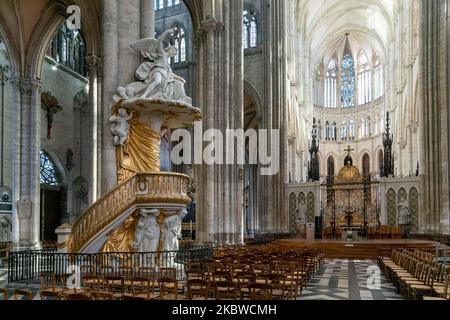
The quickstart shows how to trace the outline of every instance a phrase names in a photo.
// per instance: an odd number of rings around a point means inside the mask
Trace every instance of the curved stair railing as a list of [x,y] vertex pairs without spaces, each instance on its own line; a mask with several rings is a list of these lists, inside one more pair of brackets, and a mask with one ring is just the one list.
[[191,200],[187,195],[187,189],[190,181],[190,177],[182,174],[165,172],[159,172],[155,173],[138,173],[118,185],[110,192],[97,201],[82,214],[73,227],[68,245],[68,252],[79,253],[85,245],[103,230],[136,204],[144,205],[154,203],[174,203],[188,205]]

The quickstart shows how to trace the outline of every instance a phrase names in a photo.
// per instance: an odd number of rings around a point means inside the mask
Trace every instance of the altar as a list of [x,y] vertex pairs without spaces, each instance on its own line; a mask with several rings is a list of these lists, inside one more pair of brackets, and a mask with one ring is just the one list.
[[347,232],[351,233],[351,240],[357,240],[366,237],[368,227],[378,225],[380,220],[380,208],[379,204],[380,194],[379,181],[368,176],[362,177],[357,167],[353,165],[353,160],[350,153],[353,149],[347,148],[348,155],[345,158],[344,165],[337,176],[330,179],[325,183],[321,184],[323,221],[324,228],[332,228],[332,238],[338,240],[348,240]]

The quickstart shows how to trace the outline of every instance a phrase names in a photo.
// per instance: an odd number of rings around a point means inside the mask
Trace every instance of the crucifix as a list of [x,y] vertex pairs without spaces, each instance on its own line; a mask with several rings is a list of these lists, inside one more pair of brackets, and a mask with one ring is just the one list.
[[353,161],[351,157],[351,151],[353,151],[356,149],[351,149],[350,144],[347,149],[344,149],[344,151],[348,152],[348,154],[345,158],[344,163],[345,166],[351,166],[353,165]]
[[344,151],[348,152],[348,155],[350,155],[352,150],[353,151],[356,149],[351,149],[351,147],[349,144],[347,149],[344,149]]
[[42,103],[41,106],[44,111],[46,112],[47,126],[47,139],[51,139],[51,131],[53,123],[54,115],[58,112],[62,110],[62,108],[59,104],[57,98],[51,95],[50,92],[45,92],[41,95],[41,99]]

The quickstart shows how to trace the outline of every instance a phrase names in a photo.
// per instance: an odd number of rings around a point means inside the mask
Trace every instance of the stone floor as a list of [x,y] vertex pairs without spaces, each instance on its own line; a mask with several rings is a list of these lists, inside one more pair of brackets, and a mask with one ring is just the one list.
[[382,274],[379,289],[375,290],[368,288],[367,281],[371,273],[367,273],[370,266],[376,267],[376,262],[371,260],[349,260],[345,259],[327,260],[321,270],[317,272],[315,276],[308,285],[307,290],[304,290],[302,296],[297,300],[402,300],[402,296],[397,293],[395,288],[390,284],[386,280]]

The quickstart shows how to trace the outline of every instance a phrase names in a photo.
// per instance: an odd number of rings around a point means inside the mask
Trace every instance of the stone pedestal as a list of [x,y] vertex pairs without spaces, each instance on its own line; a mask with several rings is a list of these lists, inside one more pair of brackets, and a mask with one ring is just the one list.
[[306,226],[306,240],[309,241],[314,241],[315,239],[315,224],[313,223],[307,223]]
[[57,234],[58,240],[57,238],[58,253],[67,253],[67,242],[70,236],[72,230],[72,226],[68,224],[64,224],[59,227],[55,230],[56,236]]

